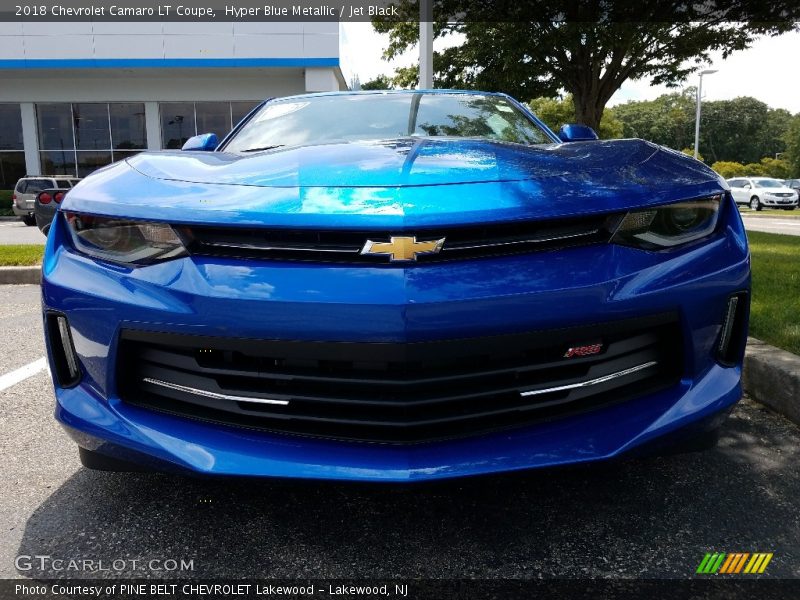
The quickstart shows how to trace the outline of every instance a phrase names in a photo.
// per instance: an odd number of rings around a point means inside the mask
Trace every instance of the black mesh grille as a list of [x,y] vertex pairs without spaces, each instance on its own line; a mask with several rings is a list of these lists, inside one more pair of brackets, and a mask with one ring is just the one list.
[[417,256],[419,262],[472,258],[529,252],[573,246],[608,242],[621,217],[617,215],[600,215],[580,218],[461,227],[419,228],[407,231],[399,230],[337,230],[233,228],[192,226],[176,227],[191,254],[265,259],[388,264],[387,256],[360,254],[367,241],[388,242],[392,236],[414,236],[419,242],[446,239],[440,253]]
[[[202,420],[289,433],[392,443],[420,442],[481,433],[595,408],[659,390],[678,381],[681,368],[681,348],[676,319],[669,315],[579,328],[491,337],[402,344],[333,342],[264,341],[164,334],[127,330],[122,332],[118,375],[122,400],[136,405]],[[569,348],[584,347],[602,344],[600,354],[565,358]],[[263,404],[237,399],[283,403]]]

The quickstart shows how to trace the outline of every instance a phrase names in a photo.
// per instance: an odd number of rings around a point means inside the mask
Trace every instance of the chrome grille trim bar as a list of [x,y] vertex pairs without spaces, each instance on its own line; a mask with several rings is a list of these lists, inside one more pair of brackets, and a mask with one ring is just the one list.
[[582,232],[555,236],[536,238],[529,238],[509,241],[470,245],[462,245],[454,244],[448,247],[446,244],[442,247],[442,252],[457,250],[465,250],[496,247],[521,244],[534,244],[573,239],[595,235],[600,231],[599,228]]
[[261,404],[278,405],[288,405],[290,401],[264,398],[260,398],[240,396],[225,394],[194,388],[173,383],[151,378],[143,378],[142,381],[146,383],[173,390],[219,400],[225,400],[237,402],[245,402]]
[[538,389],[520,392],[520,395],[524,397],[544,394],[575,389],[577,388],[588,387],[600,384],[619,378],[638,372],[656,365],[658,361],[651,361],[624,370],[613,373],[597,378],[578,383],[548,388]]

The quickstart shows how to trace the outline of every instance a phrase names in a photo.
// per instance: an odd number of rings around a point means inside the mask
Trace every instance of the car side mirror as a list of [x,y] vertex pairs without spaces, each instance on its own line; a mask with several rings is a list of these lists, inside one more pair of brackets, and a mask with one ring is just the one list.
[[190,137],[184,144],[181,149],[183,151],[212,151],[216,149],[219,143],[217,135],[213,133],[206,133]]
[[751,184],[747,183],[742,186],[744,190],[745,189],[751,189]]
[[595,131],[590,127],[580,124],[563,124],[558,133],[558,137],[564,142],[585,141],[595,140],[599,139]]

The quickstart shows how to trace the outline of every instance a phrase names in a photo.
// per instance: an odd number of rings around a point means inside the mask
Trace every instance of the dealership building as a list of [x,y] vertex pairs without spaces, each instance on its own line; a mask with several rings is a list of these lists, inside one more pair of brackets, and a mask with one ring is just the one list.
[[290,23],[286,22],[209,23],[153,22],[0,23],[0,189],[11,189],[21,175],[62,174],[84,176],[99,167],[145,149],[152,150],[180,148],[184,141],[197,133],[214,132],[221,136],[263,98],[310,92],[347,89],[340,65],[340,24],[325,22]]

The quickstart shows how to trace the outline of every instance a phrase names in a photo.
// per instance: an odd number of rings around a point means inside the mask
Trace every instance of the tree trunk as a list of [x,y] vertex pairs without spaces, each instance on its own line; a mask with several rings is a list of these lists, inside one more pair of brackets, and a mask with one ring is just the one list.
[[590,91],[579,90],[572,91],[576,117],[577,122],[588,126],[598,132],[605,105],[598,96]]

